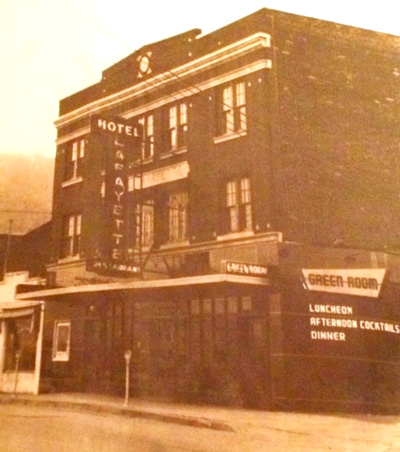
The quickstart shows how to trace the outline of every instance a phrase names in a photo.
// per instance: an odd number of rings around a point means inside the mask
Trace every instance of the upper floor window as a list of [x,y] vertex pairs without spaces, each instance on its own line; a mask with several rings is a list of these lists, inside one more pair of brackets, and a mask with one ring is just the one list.
[[170,107],[168,111],[168,128],[169,150],[176,150],[183,147],[187,146],[188,115],[187,107],[187,103],[181,103]]
[[250,178],[242,178],[229,181],[226,185],[226,218],[227,228],[229,232],[236,232],[246,230],[252,230],[253,223],[252,216],[251,193],[250,182]]
[[223,88],[222,93],[222,108],[221,126],[220,134],[228,134],[240,131],[244,131],[247,129],[246,110],[246,97],[245,82],[240,82],[231,84]]
[[187,237],[187,220],[188,200],[188,196],[187,192],[181,192],[170,195],[168,205],[169,236],[169,242],[175,242],[184,241]]
[[136,206],[136,245],[139,245],[139,237],[141,241],[141,246],[145,247],[149,247],[153,244],[154,238],[154,201],[149,199],[145,201],[141,204]]
[[62,241],[62,247],[61,257],[75,256],[79,255],[81,246],[81,228],[82,218],[81,214],[74,214],[70,215],[67,215],[64,219]]
[[142,125],[143,129],[142,157],[143,160],[148,160],[154,157],[154,115],[150,115],[144,116],[137,121]]
[[86,143],[85,139],[79,139],[81,140],[74,141],[68,145],[67,149],[65,173],[64,181],[65,179],[66,181],[78,178],[82,176],[82,163],[85,153],[85,147]]

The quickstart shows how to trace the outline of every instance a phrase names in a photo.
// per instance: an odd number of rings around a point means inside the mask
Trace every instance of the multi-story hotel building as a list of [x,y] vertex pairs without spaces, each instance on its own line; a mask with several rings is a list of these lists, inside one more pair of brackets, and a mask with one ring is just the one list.
[[400,400],[398,382],[388,376],[399,375],[400,311],[397,305],[397,264],[393,250],[399,243],[400,160],[399,38],[295,15],[264,9],[205,36],[197,29],[145,46],[104,71],[100,82],[60,101],[54,193],[53,232],[53,260],[48,267],[50,285],[40,293],[20,295],[25,299],[39,298],[46,301],[42,381],[62,390],[75,388],[100,391],[123,391],[126,349],[132,352],[132,388],[136,395],[163,395],[182,400],[199,400],[266,407],[286,406],[292,402],[322,406],[395,406]]

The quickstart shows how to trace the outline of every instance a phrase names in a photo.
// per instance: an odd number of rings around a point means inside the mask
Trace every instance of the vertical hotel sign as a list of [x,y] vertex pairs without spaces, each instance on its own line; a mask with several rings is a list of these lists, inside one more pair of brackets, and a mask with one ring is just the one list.
[[122,118],[92,116],[91,131],[95,133],[102,144],[105,174],[105,208],[106,226],[103,237],[102,248],[100,252],[100,258],[96,259],[91,263],[92,269],[104,272],[114,272],[139,273],[138,269],[126,263],[126,243],[127,187],[128,153],[133,151],[138,142],[138,136],[137,129]]

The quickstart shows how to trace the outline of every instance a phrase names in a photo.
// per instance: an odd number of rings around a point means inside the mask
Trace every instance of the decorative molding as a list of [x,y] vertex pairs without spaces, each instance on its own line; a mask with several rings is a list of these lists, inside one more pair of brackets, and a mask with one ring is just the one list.
[[232,132],[216,137],[213,138],[214,145],[220,143],[234,139],[241,137],[243,137],[247,135],[247,132],[244,130],[239,130],[236,132]]
[[153,102],[149,103],[128,111],[121,115],[126,119],[140,115],[173,102],[175,102],[194,95],[194,90],[203,91],[207,90],[255,72],[271,68],[271,60],[263,59],[246,66],[217,77],[215,77],[204,82],[193,85],[186,89],[184,88],[175,93],[172,93],[167,96],[160,98]]
[[[270,35],[265,33],[260,32],[218,50],[181,66],[173,69],[173,77],[171,70],[157,75],[126,89],[90,103],[81,107],[58,118],[55,122],[57,128],[62,127],[70,123],[112,107],[123,102],[130,101],[150,93],[175,82],[178,78],[181,80],[213,68],[226,62],[239,57],[253,50],[270,47]],[[264,64],[265,68],[270,68],[272,65],[271,60],[261,60]],[[187,90],[186,96],[193,93],[193,87],[192,90]],[[124,116],[128,118],[133,115],[128,114]],[[202,85],[196,85],[201,89],[205,89],[199,87]],[[171,93],[169,100],[173,95]]]
[[82,136],[88,134],[91,130],[90,126],[88,126],[77,130],[72,133],[64,135],[56,140],[56,146],[61,145],[81,137]]

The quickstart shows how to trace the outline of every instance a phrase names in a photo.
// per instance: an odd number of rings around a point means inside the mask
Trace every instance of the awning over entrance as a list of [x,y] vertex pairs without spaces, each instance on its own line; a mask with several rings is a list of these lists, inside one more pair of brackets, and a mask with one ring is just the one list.
[[25,302],[8,302],[0,303],[0,319],[15,318],[24,317],[32,315],[37,307],[42,303],[35,301],[27,301]]
[[17,295],[17,299],[22,300],[39,300],[54,299],[68,295],[101,292],[106,292],[126,290],[145,290],[152,289],[173,288],[198,285],[223,284],[227,283],[236,284],[245,284],[255,286],[269,286],[268,279],[256,277],[225,274],[213,274],[205,275],[157,280],[141,281],[136,281],[89,285],[79,286],[73,286],[62,288],[43,290]]

